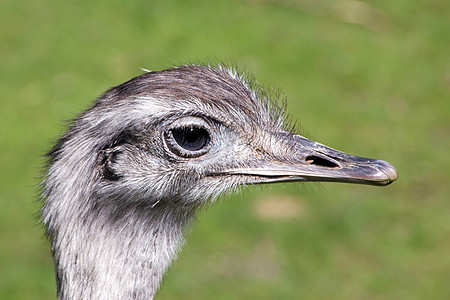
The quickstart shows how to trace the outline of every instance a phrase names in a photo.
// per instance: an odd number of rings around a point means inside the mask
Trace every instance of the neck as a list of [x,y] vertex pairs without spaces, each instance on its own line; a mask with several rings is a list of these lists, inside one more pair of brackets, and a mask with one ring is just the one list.
[[[129,194],[119,195],[102,191],[97,175],[92,175],[97,165],[97,157],[90,155],[66,153],[61,150],[54,150],[58,152],[49,168],[43,193],[45,200],[42,210],[42,217],[51,241],[56,271],[58,295],[59,299],[152,299],[157,291],[164,274],[183,242],[183,229],[193,217],[195,208],[178,205],[173,199],[162,199],[158,201],[150,199],[131,199]],[[92,148],[78,142],[79,151]],[[73,174],[77,174],[77,180],[63,180],[67,178],[73,178]]]
[[183,214],[177,213],[169,207],[157,206],[153,208],[144,209],[136,207],[119,216],[107,215],[103,212],[96,214],[95,218],[80,220],[71,220],[72,226],[62,226],[57,229],[52,242],[58,283],[58,294],[60,299],[152,299],[157,291],[163,276],[171,261],[176,257],[177,251],[183,242],[183,227],[191,218],[192,214]]

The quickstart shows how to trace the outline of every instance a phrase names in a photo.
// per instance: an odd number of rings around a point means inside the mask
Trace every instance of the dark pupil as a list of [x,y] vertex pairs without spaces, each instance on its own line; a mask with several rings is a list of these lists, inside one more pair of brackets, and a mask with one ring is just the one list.
[[180,146],[186,150],[192,151],[196,151],[201,149],[209,143],[210,139],[208,131],[203,128],[192,126],[188,127],[184,127],[173,129],[171,131],[173,136],[175,140]]

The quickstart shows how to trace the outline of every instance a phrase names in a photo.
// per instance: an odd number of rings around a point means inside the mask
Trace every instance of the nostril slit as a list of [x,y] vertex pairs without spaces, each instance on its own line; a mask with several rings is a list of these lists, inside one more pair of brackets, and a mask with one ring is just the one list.
[[315,156],[309,156],[304,160],[310,164],[330,168],[337,168],[338,166],[337,164],[333,162],[328,160],[321,157]]

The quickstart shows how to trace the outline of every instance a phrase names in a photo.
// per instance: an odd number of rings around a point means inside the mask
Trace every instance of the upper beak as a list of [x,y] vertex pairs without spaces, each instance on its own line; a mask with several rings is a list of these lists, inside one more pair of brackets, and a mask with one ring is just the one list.
[[287,154],[285,159],[275,159],[259,160],[255,166],[232,169],[227,170],[223,173],[229,174],[249,176],[254,178],[253,183],[266,183],[284,181],[324,181],[357,183],[375,185],[387,185],[398,179],[398,173],[394,166],[385,161],[354,156],[331,148],[298,135],[284,133],[285,139],[294,148],[293,153]]

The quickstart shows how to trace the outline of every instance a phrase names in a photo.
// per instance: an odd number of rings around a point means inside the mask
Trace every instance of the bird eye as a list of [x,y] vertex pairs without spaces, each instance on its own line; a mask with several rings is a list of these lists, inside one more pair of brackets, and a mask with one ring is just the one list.
[[197,151],[203,148],[208,144],[210,139],[209,134],[206,129],[198,127],[192,126],[187,127],[177,128],[171,130],[173,136],[175,140],[178,144],[180,146],[186,150],[191,151]]
[[190,126],[177,127],[169,130],[166,134],[166,141],[168,146],[171,151],[179,156],[186,157],[194,157],[199,156],[206,153],[206,148],[210,142],[210,135],[208,131],[204,128],[199,126],[192,125]]

